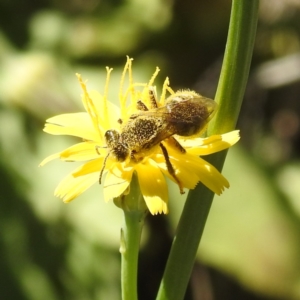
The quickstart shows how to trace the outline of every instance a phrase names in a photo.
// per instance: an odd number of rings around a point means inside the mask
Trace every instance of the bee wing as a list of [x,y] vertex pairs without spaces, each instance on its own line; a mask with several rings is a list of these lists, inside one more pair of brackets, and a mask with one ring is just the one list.
[[168,138],[176,133],[176,129],[169,120],[170,119],[170,115],[163,110],[158,108],[154,111],[149,111],[143,112],[141,118],[145,118],[151,120],[156,120],[157,127],[155,132],[156,133],[152,135],[150,142],[150,144],[155,145]]
[[135,114],[131,115],[129,121],[126,126],[123,130],[123,136],[126,134],[130,135],[134,135],[139,137],[139,146],[135,149],[137,152],[143,149],[149,149],[158,144],[165,139],[166,139],[175,134],[175,129],[169,121],[170,114],[167,112],[165,107],[160,107],[146,111],[141,111]]
[[169,118],[167,117],[171,114],[168,111],[166,106],[162,106],[154,109],[142,111],[142,110],[135,113],[130,116],[130,119],[134,119],[140,116],[146,116],[154,118]]
[[181,100],[180,101],[176,98],[172,98],[168,101],[166,105],[166,111],[170,112],[169,126],[174,127],[174,133],[181,136],[190,137],[196,135],[200,135],[206,128],[208,123],[211,119],[216,111],[217,105],[215,101],[211,99],[203,97],[196,97],[191,99]]

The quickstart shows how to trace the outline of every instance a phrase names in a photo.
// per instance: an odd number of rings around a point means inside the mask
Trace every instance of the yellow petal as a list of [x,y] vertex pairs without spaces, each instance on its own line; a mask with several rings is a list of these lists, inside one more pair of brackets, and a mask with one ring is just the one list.
[[56,159],[60,157],[60,152],[58,153],[56,153],[49,156],[44,159],[39,165],[39,166],[43,166],[50,161]]
[[[219,195],[221,194],[225,187],[229,188],[229,183],[217,169],[207,162],[201,158],[197,156],[187,153],[183,154],[176,154],[176,156],[170,156],[170,160],[172,165],[175,169],[176,175],[183,185],[185,187],[191,189],[195,188],[196,184],[200,181],[215,193]],[[157,156],[156,159],[157,162],[160,167],[169,178],[174,181],[174,179],[167,170],[165,162],[163,156]],[[171,148],[169,152],[172,152]]]
[[240,136],[240,130],[236,130],[220,135],[222,136],[222,140],[230,144],[230,145],[234,145],[238,140],[239,142]]
[[104,131],[114,128],[115,129],[120,128],[120,125],[118,121],[120,117],[120,108],[111,102],[106,100],[107,110],[108,116],[105,115],[106,111],[105,113],[104,101],[103,97],[99,92],[92,90],[93,91],[89,91],[90,100],[91,99],[96,110],[96,113],[98,117],[98,123],[102,125],[104,129]]
[[168,214],[168,208],[167,204],[168,200],[168,188],[164,177],[160,169],[153,160],[148,160],[144,163],[140,163],[136,165],[135,169],[137,172],[140,188],[148,208],[151,214],[154,215],[159,213],[163,213]]
[[197,139],[189,141],[183,142],[182,145],[187,148],[188,153],[203,156],[201,155],[206,155],[218,152],[228,148],[235,144],[240,138],[238,129],[234,131],[221,135],[214,135],[210,137],[203,139]]
[[225,177],[213,166],[202,159],[198,158],[204,162],[200,163],[198,169],[195,164],[190,165],[191,171],[194,166],[195,168],[195,172],[199,177],[199,181],[200,181],[211,190],[216,194],[219,195],[223,192],[225,188],[229,188],[229,183]]
[[188,148],[198,146],[204,146],[213,143],[222,139],[222,136],[220,135],[212,135],[212,136],[205,138],[200,138],[202,137],[190,139],[183,139],[182,137],[178,137],[179,141],[180,141],[181,145]]
[[130,183],[133,171],[129,172],[125,172],[122,174],[123,176],[122,178],[115,176],[113,173],[107,172],[104,182],[104,198],[106,202],[107,202],[112,199],[121,196],[128,187]]
[[[182,158],[177,161],[170,160],[180,171],[183,167],[188,170],[198,176],[199,180],[201,182],[215,193],[219,195],[221,194],[225,187],[229,188],[229,183],[216,168],[201,158],[187,153],[181,155]],[[189,179],[189,177],[183,178],[179,171],[178,178],[183,182],[184,186]]]
[[106,130],[114,128],[120,128],[120,125],[119,120],[121,116],[121,115],[119,107],[109,101],[107,102],[108,108],[109,122],[105,128]]
[[129,165],[126,161],[121,163],[113,160],[108,160],[107,163],[107,169],[117,177],[122,178],[123,178],[124,175],[127,178],[128,175],[125,175],[133,172],[133,166],[131,165],[136,165],[129,162]]
[[62,198],[65,203],[68,203],[81,194],[91,186],[99,180],[99,172],[94,172],[96,173],[90,173],[84,176],[80,176],[75,178],[72,174],[73,173],[70,174],[61,181],[55,190],[55,196]]
[[[60,153],[60,159],[66,161],[82,161],[95,159],[100,157],[96,150],[96,147],[100,145],[94,142],[83,142],[74,145],[66,149]],[[101,152],[101,149],[97,150]],[[103,149],[103,151],[107,151],[105,150]]]
[[98,180],[99,178],[100,172],[103,166],[103,163],[104,157],[100,157],[98,158],[93,160],[85,163],[79,167],[72,173],[73,177],[77,177],[86,175],[90,173],[98,172]]
[[[99,154],[97,152],[95,148],[96,148],[97,144],[92,142],[82,142],[84,143],[79,143],[72,146],[62,151],[51,155],[45,158],[39,165],[39,166],[43,166],[50,161],[59,158],[64,161],[78,161],[89,160],[97,158],[99,158]],[[100,148],[99,151],[102,151]]]
[[[170,158],[172,165],[175,169],[176,175],[178,176],[179,172],[181,178],[185,179],[185,180],[181,182],[183,183],[184,187],[190,189],[194,189],[199,181],[199,177],[194,173],[192,172],[187,168],[186,167],[182,168],[181,166],[180,170],[178,164],[174,159],[170,157]],[[156,156],[155,161],[159,167],[163,172],[168,177],[175,182],[174,179],[168,171],[167,169],[166,162],[164,156],[160,154]]]
[[100,136],[94,128],[90,118],[88,114],[83,112],[83,113],[62,114],[62,115],[55,116],[46,120],[44,131],[50,134],[57,135],[68,135],[80,137],[86,140],[101,141],[101,143],[104,137]]

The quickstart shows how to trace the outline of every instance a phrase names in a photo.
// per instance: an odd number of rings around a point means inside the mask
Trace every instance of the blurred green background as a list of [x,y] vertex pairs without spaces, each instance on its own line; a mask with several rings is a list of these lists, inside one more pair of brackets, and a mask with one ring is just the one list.
[[[208,97],[214,97],[227,35],[231,1],[225,0],[208,1],[136,0],[86,0],[64,1],[0,0],[0,7],[0,287],[1,299],[54,299],[90,300],[97,299],[120,299],[120,284],[119,279],[120,259],[118,251],[122,212],[111,203],[105,204],[102,198],[102,187],[96,185],[73,202],[67,205],[53,196],[54,187],[75,165],[54,161],[42,168],[38,168],[39,162],[48,155],[61,150],[74,143],[72,138],[50,136],[42,132],[45,119],[57,114],[81,111],[80,88],[74,73],[80,72],[84,79],[89,79],[88,87],[103,92],[106,65],[114,68],[110,89],[111,99],[116,99],[120,73],[124,65],[126,54],[134,58],[134,81],[142,82],[147,81],[157,65],[161,67],[160,82],[168,75],[173,89],[190,88]],[[257,36],[250,77],[238,125],[242,138],[239,144],[229,151],[224,171],[232,187],[214,201],[186,296],[187,300],[206,299],[300,299],[300,2],[296,0],[261,0]],[[175,185],[170,185],[171,200],[169,216],[148,216],[143,237],[139,270],[139,288],[140,300],[154,299],[184,200]]]

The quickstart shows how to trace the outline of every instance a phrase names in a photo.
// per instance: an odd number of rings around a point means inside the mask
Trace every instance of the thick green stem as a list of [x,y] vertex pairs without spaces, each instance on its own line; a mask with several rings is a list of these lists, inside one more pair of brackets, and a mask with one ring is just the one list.
[[[257,23],[258,7],[259,0],[233,0],[228,36],[222,69],[215,100],[219,103],[219,109],[217,114],[211,122],[208,132],[209,135],[222,133],[234,130],[244,94],[249,72],[252,55]],[[195,190],[192,190],[189,194],[184,207],[170,253],[157,298],[157,300],[180,300],[184,298],[185,293],[193,266],[196,254],[209,212],[214,194],[204,186],[199,183]],[[207,160],[221,170],[226,156],[227,151],[208,156]]]
[[258,12],[259,0],[233,0],[228,36],[223,63],[215,99],[219,106],[216,116],[212,120],[208,129],[208,135],[225,133],[234,129],[238,118],[246,87],[250,68],[256,32]]

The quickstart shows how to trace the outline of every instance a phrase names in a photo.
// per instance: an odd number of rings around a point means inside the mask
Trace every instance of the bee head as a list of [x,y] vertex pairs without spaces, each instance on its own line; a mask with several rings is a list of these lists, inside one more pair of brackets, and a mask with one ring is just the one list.
[[120,134],[118,131],[114,130],[107,130],[105,134],[105,138],[107,146],[110,150],[110,152],[118,161],[123,162],[128,157],[129,153],[128,147],[120,140]]

